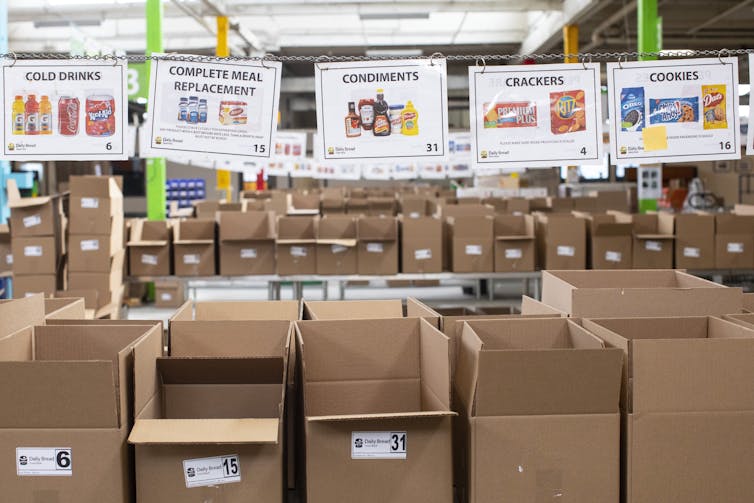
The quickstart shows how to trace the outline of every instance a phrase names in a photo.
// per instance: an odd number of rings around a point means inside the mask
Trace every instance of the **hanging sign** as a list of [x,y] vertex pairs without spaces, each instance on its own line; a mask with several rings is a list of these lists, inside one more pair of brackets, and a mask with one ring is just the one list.
[[368,62],[322,63],[315,64],[315,76],[318,130],[320,134],[315,149],[322,160],[352,161],[362,159],[377,163],[416,158],[442,159],[447,156],[448,123],[447,108],[447,72],[445,59],[426,60],[393,60]]
[[602,119],[600,95],[600,64],[580,64],[526,65],[518,66],[469,66],[470,106],[470,119],[475,163],[481,168],[546,167],[569,163],[581,163],[600,159],[602,155]]
[[276,132],[274,146],[274,158],[281,161],[300,160],[306,158],[307,136],[306,132],[280,131]]
[[282,63],[267,61],[233,61],[223,62],[187,61],[185,56],[174,60],[164,55],[152,60],[149,87],[150,114],[146,124],[148,139],[145,153],[164,156],[172,152],[193,153],[212,157],[271,158],[276,128]]
[[611,63],[607,65],[610,112],[610,131],[611,153],[615,162],[651,163],[735,159],[740,159],[738,96],[738,58],[710,58],[701,59]]
[[4,60],[3,65],[3,158],[10,160],[122,160],[127,158],[129,137],[127,129],[126,68],[125,60]]

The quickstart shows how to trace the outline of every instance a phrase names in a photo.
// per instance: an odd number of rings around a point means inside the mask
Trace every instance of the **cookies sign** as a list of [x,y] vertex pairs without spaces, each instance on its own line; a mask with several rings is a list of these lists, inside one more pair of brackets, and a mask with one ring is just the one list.
[[702,59],[612,63],[607,65],[610,112],[610,128],[611,152],[614,162],[632,162],[645,163],[740,159],[738,95],[738,58],[710,58]]
[[600,97],[600,64],[574,64],[474,67],[469,67],[470,105],[470,117],[473,147],[477,168],[496,168],[541,167],[599,162],[602,157],[602,117]]

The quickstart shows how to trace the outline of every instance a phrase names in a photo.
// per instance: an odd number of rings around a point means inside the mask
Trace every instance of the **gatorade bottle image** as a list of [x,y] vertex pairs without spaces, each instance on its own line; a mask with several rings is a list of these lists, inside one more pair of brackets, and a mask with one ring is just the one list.
[[39,107],[39,132],[43,135],[48,135],[52,134],[52,106],[47,95],[42,95]]
[[12,131],[13,135],[23,135],[25,128],[25,107],[22,95],[16,95],[12,107]]
[[402,121],[402,135],[419,135],[418,116],[418,112],[413,105],[412,101],[408,101],[401,115]]
[[25,135],[39,135],[39,104],[36,100],[36,96],[33,94],[29,95],[25,104]]

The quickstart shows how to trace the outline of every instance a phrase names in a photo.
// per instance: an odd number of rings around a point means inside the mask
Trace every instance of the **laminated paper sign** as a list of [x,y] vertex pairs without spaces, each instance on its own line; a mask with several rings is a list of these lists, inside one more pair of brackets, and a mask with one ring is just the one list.
[[575,64],[469,67],[470,102],[470,120],[475,163],[481,170],[491,167],[503,168],[544,167],[566,164],[580,164],[600,161],[602,157],[602,118],[600,94],[600,64]]
[[3,158],[10,160],[120,160],[128,158],[129,142],[126,89],[126,64],[124,60],[4,60],[3,65]]
[[276,132],[281,73],[281,63],[266,61],[230,61],[224,62],[186,61],[184,57],[175,60],[163,55],[152,61],[149,92],[150,114],[147,123],[147,142],[143,151],[145,155],[194,154],[213,157],[256,158],[273,158],[273,140]]
[[610,116],[610,128],[611,154],[615,162],[653,163],[722,160],[740,158],[738,95],[738,58],[709,58],[701,59],[613,63],[607,64]]
[[315,149],[322,160],[335,160],[350,161],[362,159],[374,162],[421,158],[429,159],[445,159],[447,155],[448,136],[446,63],[444,59],[334,63],[319,63],[315,65],[315,76],[318,130],[319,134]]

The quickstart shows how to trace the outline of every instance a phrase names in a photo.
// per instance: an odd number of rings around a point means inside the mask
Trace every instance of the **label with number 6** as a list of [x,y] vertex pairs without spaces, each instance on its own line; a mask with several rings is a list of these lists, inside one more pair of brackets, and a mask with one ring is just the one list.
[[69,447],[16,447],[16,467],[18,476],[72,476],[73,470],[72,449]]
[[406,459],[407,455],[407,431],[389,431],[373,432],[352,432],[351,445],[351,459]]

